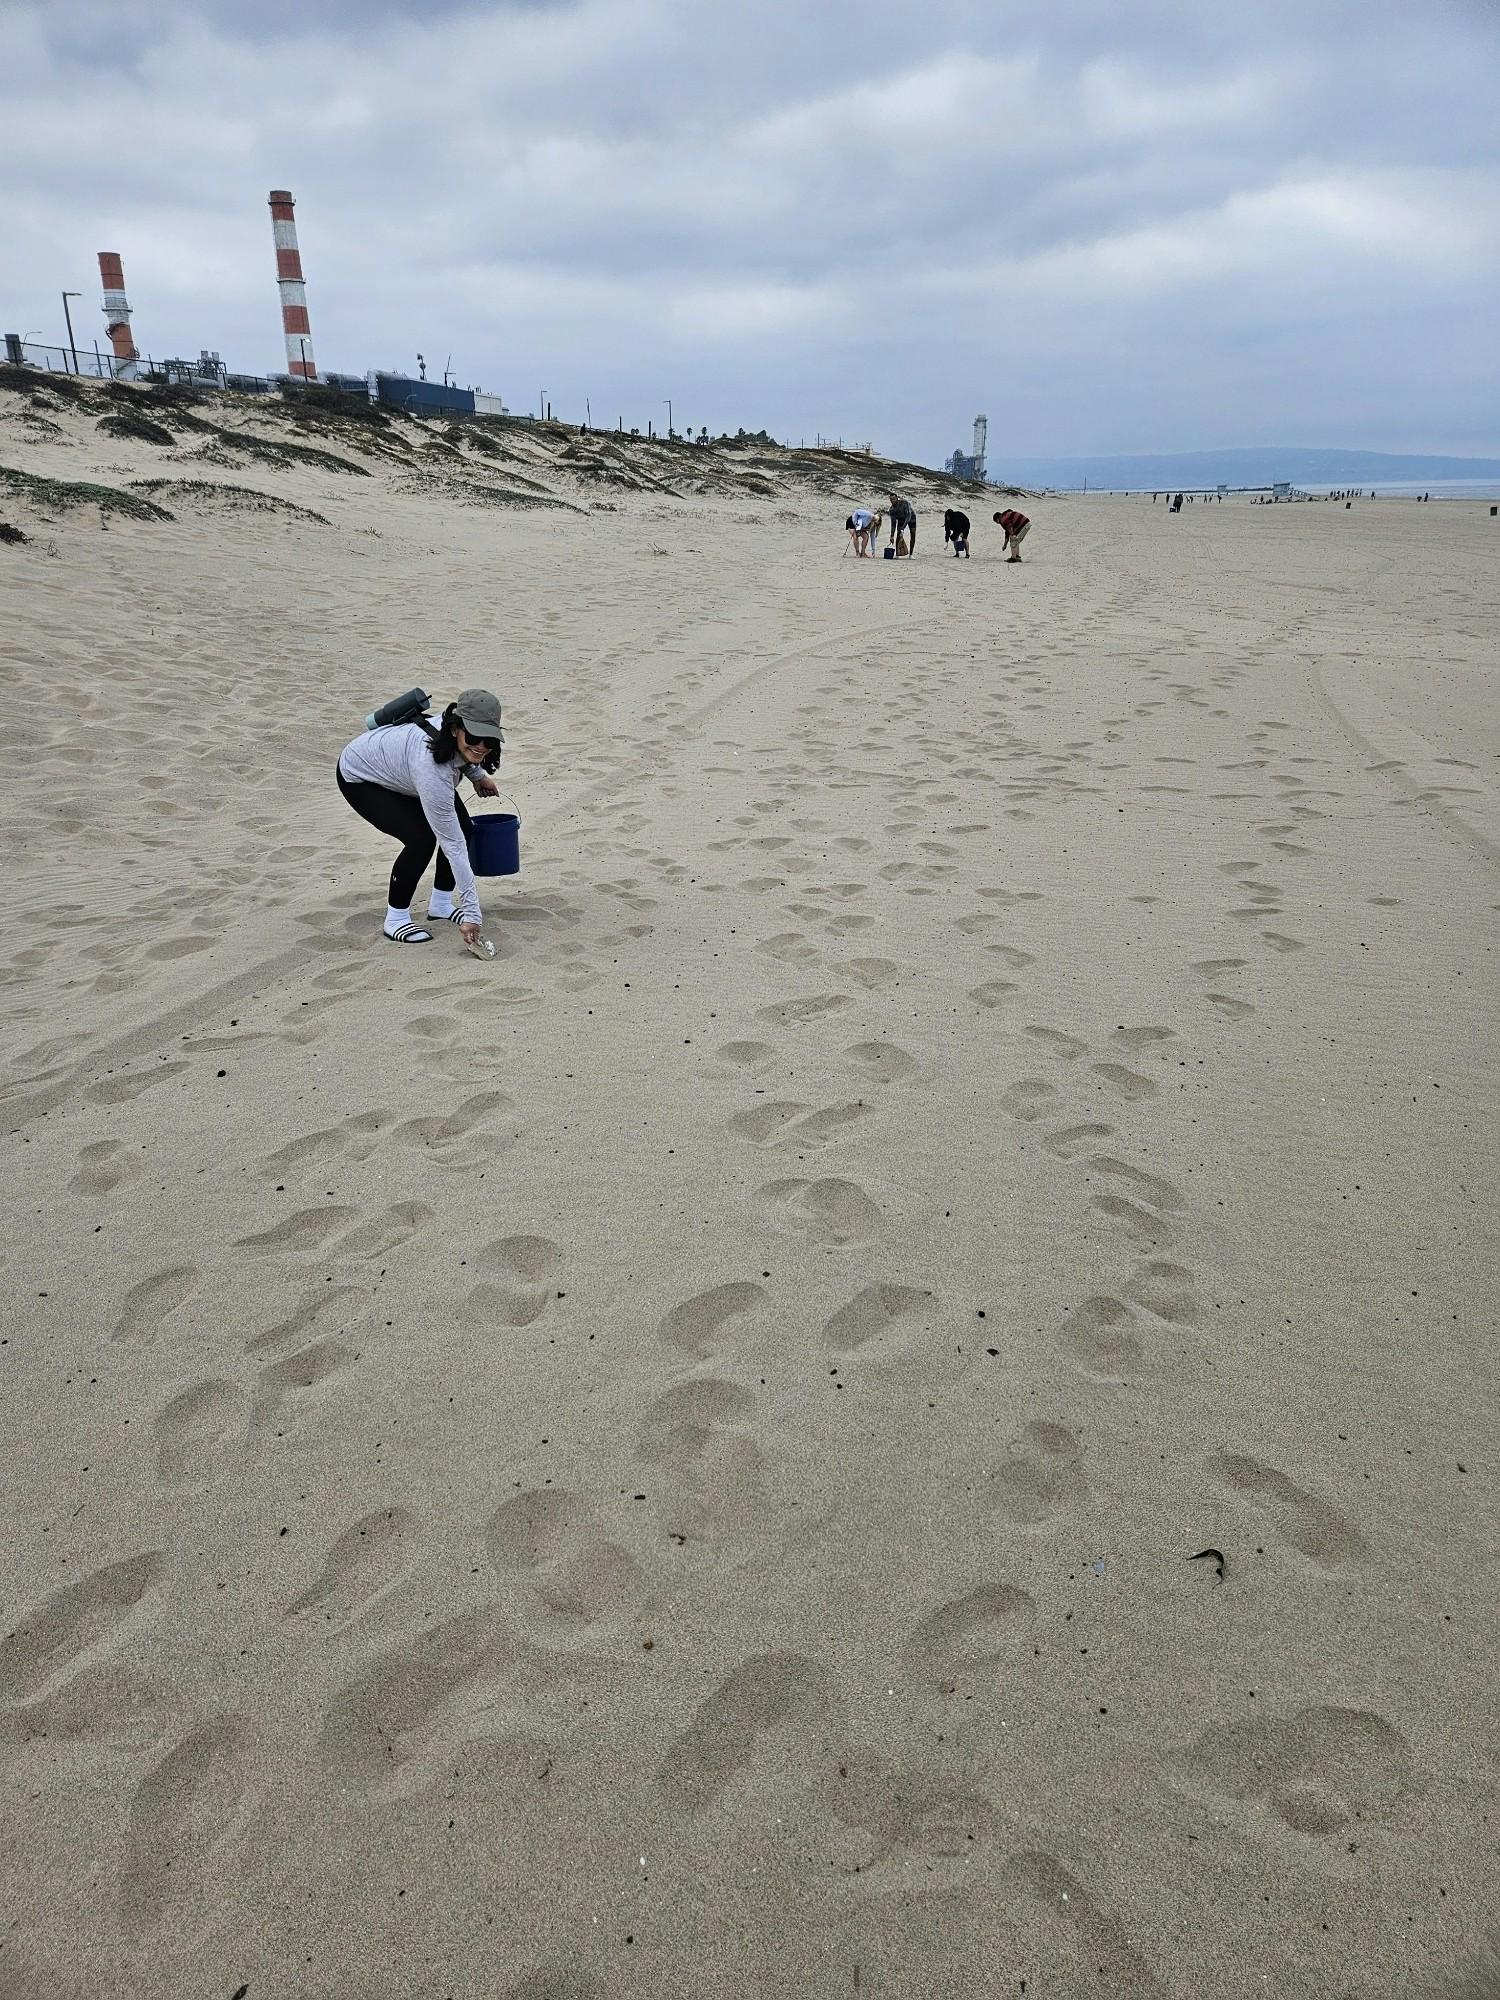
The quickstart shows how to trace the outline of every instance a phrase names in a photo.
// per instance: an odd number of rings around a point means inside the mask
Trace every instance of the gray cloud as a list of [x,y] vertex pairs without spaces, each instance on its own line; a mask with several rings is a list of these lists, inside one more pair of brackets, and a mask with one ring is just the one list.
[[1393,5],[1265,1],[1250,15],[1188,1],[952,11],[911,33],[909,15],[771,1],[753,8],[632,0],[522,5],[220,0],[177,8],[54,1],[0,8],[9,63],[0,98],[16,178],[0,224],[0,317],[8,330],[52,324],[61,285],[94,293],[94,250],[121,250],[141,344],[159,354],[216,346],[237,366],[266,370],[281,360],[265,190],[294,189],[317,352],[325,367],[409,364],[417,348],[525,408],[545,385],[559,413],[660,420],[669,394],[679,421],[873,438],[886,448],[934,460],[987,408],[1002,454],[1288,441],[1479,451],[1500,450],[1500,375],[1492,341],[1500,236],[1494,15],[1483,5]]

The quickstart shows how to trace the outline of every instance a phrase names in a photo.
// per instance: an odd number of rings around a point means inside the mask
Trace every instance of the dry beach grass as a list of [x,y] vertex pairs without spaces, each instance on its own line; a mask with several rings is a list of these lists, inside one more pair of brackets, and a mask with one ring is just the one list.
[[[478,447],[436,425],[289,439],[282,418],[200,406],[169,445],[99,430],[102,399],[27,400],[0,392],[0,457],[37,478],[149,494],[173,519],[140,519],[9,484],[0,508],[30,539],[0,550],[11,756],[2,823],[13,877],[5,956],[8,1331],[0,1351],[0,1756],[6,1885],[0,1995],[430,1995],[1331,1995],[1489,1990],[1497,1882],[1494,1708],[1496,526],[1479,505],[1153,509],[1148,501],[1040,502],[1019,578],[983,530],[967,565],[942,557],[929,499],[914,565],[843,560],[839,522],[861,491],[764,453],[696,459],[499,428]],[[500,962],[481,969],[452,936],[393,952],[376,935],[389,852],[333,790],[332,761],[367,706],[413,682],[499,689],[525,872],[486,896]],[[329,525],[247,504],[249,487]]]

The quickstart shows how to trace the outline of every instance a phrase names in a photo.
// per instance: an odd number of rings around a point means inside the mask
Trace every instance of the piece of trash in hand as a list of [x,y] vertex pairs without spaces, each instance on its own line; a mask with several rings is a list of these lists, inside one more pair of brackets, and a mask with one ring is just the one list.
[[1216,1579],[1222,1580],[1225,1573],[1225,1558],[1223,1552],[1216,1548],[1210,1547],[1197,1552],[1184,1559],[1194,1561],[1209,1559],[1213,1560],[1216,1566]]
[[472,955],[481,960],[493,960],[496,955],[496,948],[493,942],[481,935],[474,939],[465,939],[465,948]]

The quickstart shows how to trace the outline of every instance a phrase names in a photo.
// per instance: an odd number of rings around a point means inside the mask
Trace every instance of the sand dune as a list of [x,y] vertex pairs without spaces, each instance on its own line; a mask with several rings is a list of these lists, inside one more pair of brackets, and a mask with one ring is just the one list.
[[[7,1888],[0,1994],[453,1995],[1352,1995],[1455,1991],[1493,1962],[1494,1272],[1495,526],[1482,506],[1153,510],[1148,500],[1040,501],[1019,577],[987,531],[967,565],[943,559],[928,485],[916,564],[858,563],[840,554],[855,468],[593,447],[554,433],[290,432],[282,417],[194,405],[164,443],[98,429],[103,401],[31,402],[0,392],[0,458],[17,471],[0,509],[30,539],[0,550],[13,771],[1,812],[14,878],[5,971],[9,1330],[0,1357],[5,1549],[0,1691]],[[394,951],[377,936],[390,851],[334,791],[332,761],[368,706],[412,682],[501,692],[525,867],[486,897],[500,961],[478,967],[453,935]],[[58,483],[140,495],[173,518],[106,511]],[[185,486],[254,488],[303,515]]]

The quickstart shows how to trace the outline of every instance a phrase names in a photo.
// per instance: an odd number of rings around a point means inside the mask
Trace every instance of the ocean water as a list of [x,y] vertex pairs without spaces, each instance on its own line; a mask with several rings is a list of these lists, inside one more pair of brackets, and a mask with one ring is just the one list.
[[[1383,484],[1377,479],[1373,486],[1356,486],[1353,492],[1373,492],[1377,500],[1414,500],[1418,494],[1431,494],[1435,500],[1500,500],[1500,480],[1387,480]],[[1301,491],[1310,494],[1327,494],[1349,490],[1332,486],[1304,486]]]
[[[1356,496],[1374,493],[1377,498],[1414,500],[1422,493],[1430,493],[1434,504],[1440,500],[1459,500],[1500,502],[1500,478],[1486,482],[1447,480],[1376,482],[1336,489],[1326,484],[1295,487],[1294,491],[1313,499],[1326,499],[1331,490],[1344,490]],[[1241,492],[1231,491],[1224,496],[1225,504],[1238,504],[1254,500],[1257,490],[1269,493],[1269,489],[1253,489]],[[1105,495],[1127,493],[1139,497],[1143,491],[1149,500],[1150,489],[1114,489],[1090,486],[1088,491]],[[1079,489],[1058,489],[1074,493]],[[1212,505],[1216,496],[1208,496]]]

